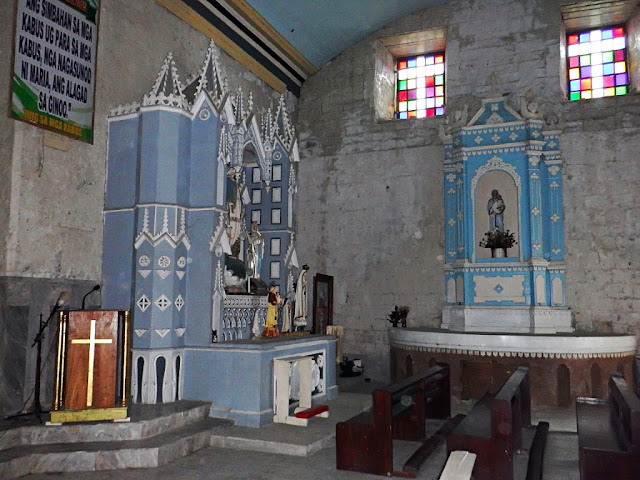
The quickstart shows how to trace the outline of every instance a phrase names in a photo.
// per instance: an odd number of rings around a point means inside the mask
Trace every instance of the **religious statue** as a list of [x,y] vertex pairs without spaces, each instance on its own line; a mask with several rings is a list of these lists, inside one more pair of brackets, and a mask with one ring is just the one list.
[[258,229],[258,223],[252,220],[250,232],[247,237],[248,244],[247,261],[247,272],[248,276],[258,279],[260,278],[260,274],[264,252],[264,240],[263,236]]
[[515,239],[514,233],[504,229],[504,211],[506,208],[505,202],[497,189],[493,189],[487,205],[487,210],[489,217],[489,231],[485,233],[484,238],[479,242],[479,246],[491,249],[491,254],[492,258],[499,257],[507,257],[507,250],[517,243]]
[[276,290],[275,284],[271,284],[269,290],[267,301],[267,315],[264,329],[262,333],[262,337],[271,338],[278,337],[279,333],[277,327],[278,313],[278,309],[282,299],[280,295]]
[[491,197],[488,202],[487,207],[489,218],[489,231],[492,232],[496,230],[504,233],[504,227],[503,214],[506,206],[502,197],[499,193],[497,189],[493,189],[491,195]]
[[302,268],[297,280],[296,287],[295,298],[294,319],[293,323],[299,330],[303,330],[307,323],[306,317],[307,315],[307,281],[306,277],[309,267],[306,263]]
[[232,256],[239,258],[242,230],[246,213],[244,207],[242,200],[242,186],[240,182],[240,173],[234,169],[230,169],[228,175],[232,182],[232,191],[227,202],[227,211],[226,215],[227,231],[232,252]]

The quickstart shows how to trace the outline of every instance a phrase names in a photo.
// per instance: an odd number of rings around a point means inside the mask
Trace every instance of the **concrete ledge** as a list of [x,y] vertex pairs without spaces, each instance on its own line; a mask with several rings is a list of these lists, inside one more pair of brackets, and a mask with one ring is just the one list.
[[389,332],[390,346],[411,347],[422,350],[446,353],[466,353],[478,355],[498,355],[570,358],[575,357],[610,357],[636,355],[636,340],[634,335],[607,335],[567,334],[541,334],[531,335],[527,334],[471,333],[467,332],[463,333],[445,330],[412,328],[390,328]]
[[544,334],[567,333],[573,332],[571,325],[571,311],[567,308],[538,306],[522,307],[445,306],[442,312],[442,328],[455,331],[470,332]]

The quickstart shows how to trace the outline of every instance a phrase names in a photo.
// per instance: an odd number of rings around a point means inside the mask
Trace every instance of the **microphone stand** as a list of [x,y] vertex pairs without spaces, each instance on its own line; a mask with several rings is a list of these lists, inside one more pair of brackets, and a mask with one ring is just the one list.
[[36,361],[35,384],[33,407],[32,413],[36,415],[42,424],[41,414],[42,410],[40,399],[41,379],[42,349],[42,341],[44,337],[44,332],[54,316],[63,305],[59,299],[52,309],[48,319],[43,324],[42,317],[42,313],[40,314],[39,331],[35,337],[33,342],[32,347],[37,344],[37,356]]
[[42,355],[41,353],[42,349],[43,329],[43,325],[42,314],[41,312],[39,326],[40,324],[40,329],[36,337],[37,345],[37,353],[35,377],[35,387],[33,405],[33,412],[39,419],[42,424],[41,415],[41,411],[42,413],[40,398],[41,376],[41,369]]

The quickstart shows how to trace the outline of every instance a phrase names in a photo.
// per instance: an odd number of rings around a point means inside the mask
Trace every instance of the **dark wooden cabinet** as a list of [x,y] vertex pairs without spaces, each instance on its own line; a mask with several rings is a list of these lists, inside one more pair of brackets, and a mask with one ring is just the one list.
[[333,324],[333,277],[325,274],[317,274],[314,276],[313,289],[313,333],[318,334],[326,334],[326,327]]

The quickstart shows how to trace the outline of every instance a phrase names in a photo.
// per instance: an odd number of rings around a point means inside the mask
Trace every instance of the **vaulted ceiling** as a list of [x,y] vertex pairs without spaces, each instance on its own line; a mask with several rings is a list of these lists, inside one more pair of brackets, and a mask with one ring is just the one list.
[[254,73],[279,91],[290,90],[297,95],[305,79],[347,48],[389,23],[404,16],[452,0],[156,0],[162,5],[215,41],[220,47]]
[[[455,0],[155,0],[179,17],[215,41],[218,46],[275,89],[282,92],[287,89],[298,95],[305,79],[349,47],[382,27],[402,17],[433,6],[450,3]],[[638,0],[594,0],[580,1],[562,0],[562,18],[567,31],[610,24],[624,23],[638,6]]]

